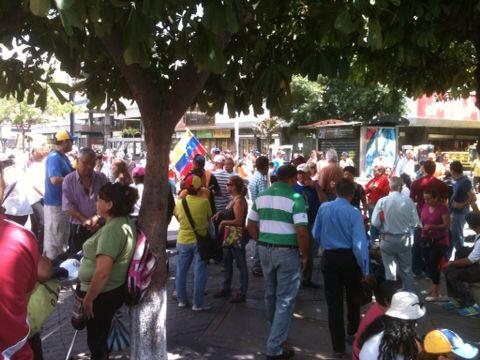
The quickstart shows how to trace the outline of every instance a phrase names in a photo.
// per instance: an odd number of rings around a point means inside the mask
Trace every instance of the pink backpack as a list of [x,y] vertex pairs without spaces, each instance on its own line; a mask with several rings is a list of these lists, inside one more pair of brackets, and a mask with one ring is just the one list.
[[126,296],[125,303],[130,306],[137,305],[143,297],[151,282],[152,276],[158,264],[158,260],[156,256],[152,254],[147,237],[138,227],[137,229],[137,240],[132,260],[127,273],[126,288]]

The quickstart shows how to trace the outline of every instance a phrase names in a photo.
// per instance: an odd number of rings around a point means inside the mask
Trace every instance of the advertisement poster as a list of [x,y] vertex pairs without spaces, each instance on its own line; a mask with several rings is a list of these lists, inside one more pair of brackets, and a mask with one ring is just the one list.
[[397,152],[397,132],[396,128],[367,127],[362,129],[361,147],[365,150],[361,152],[365,154],[364,163],[364,171],[367,176],[373,176],[373,167],[378,164],[382,164],[383,166],[393,168],[395,164]]

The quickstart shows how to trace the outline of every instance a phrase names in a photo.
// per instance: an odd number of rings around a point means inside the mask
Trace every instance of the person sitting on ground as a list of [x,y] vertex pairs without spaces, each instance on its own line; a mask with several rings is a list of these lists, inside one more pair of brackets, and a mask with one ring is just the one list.
[[364,332],[359,338],[358,344],[361,349],[359,356],[360,360],[390,359],[401,360],[416,360],[421,348],[416,332],[417,321],[424,316],[426,311],[415,294],[408,292],[397,292],[392,298],[391,304],[384,316],[380,317],[369,325]]
[[475,302],[471,295],[467,285],[471,283],[475,283],[480,282],[480,214],[478,211],[467,214],[465,218],[469,226],[477,234],[473,249],[468,257],[459,259],[449,262],[444,271],[447,284],[447,291],[450,301],[444,305],[445,309],[463,308],[458,313],[463,316],[471,316],[480,314],[480,307],[474,306]]
[[425,203],[421,212],[421,220],[423,224],[423,228],[421,234],[422,248],[428,276],[432,282],[425,301],[429,302],[434,301],[445,301],[444,297],[439,295],[440,273],[440,268],[442,261],[450,246],[450,242],[448,230],[450,225],[450,216],[448,208],[435,189],[426,189],[423,193]]
[[112,177],[115,179],[114,182],[117,182],[127,186],[132,184],[133,182],[132,178],[128,169],[127,163],[121,159],[117,159],[112,163],[111,167]]
[[446,329],[436,329],[429,332],[425,337],[423,343],[423,350],[418,357],[419,360],[442,360],[465,359],[472,359],[476,357],[478,353],[478,348],[466,343],[453,331]]
[[199,196],[199,193],[202,188],[202,181],[200,177],[191,174],[186,177],[184,186],[188,194],[185,198],[186,205],[190,212],[195,228],[194,230],[187,214],[187,212],[181,197],[177,202],[174,210],[174,214],[179,223],[179,229],[176,247],[178,251],[175,284],[179,308],[186,308],[188,304],[187,291],[187,275],[193,260],[195,262],[194,269],[193,300],[192,310],[199,311],[210,310],[211,306],[204,304],[204,292],[207,280],[206,260],[202,259],[198,250],[196,232],[201,236],[206,236],[207,232],[208,222],[212,215],[211,205],[208,199]]
[[138,191],[132,187],[118,183],[107,183],[100,190],[97,202],[97,214],[106,220],[106,224],[83,244],[83,258],[79,270],[80,287],[76,290],[77,295],[82,301],[82,307],[87,318],[87,341],[92,360],[103,359],[108,359],[108,353],[107,340],[112,320],[115,313],[124,303],[124,287],[126,276],[135,248],[137,235],[136,228],[129,216],[132,212],[138,197]]
[[400,287],[398,282],[389,280],[385,280],[376,287],[374,291],[376,301],[370,308],[362,319],[355,335],[355,339],[352,348],[352,360],[358,360],[360,351],[359,340],[368,326],[380,317],[384,316],[391,303],[394,294],[399,291]]
[[[223,212],[218,212],[215,216],[221,219],[219,226],[219,232],[223,240],[223,253],[224,281],[222,289],[213,297],[219,298],[231,295],[231,287],[233,271],[233,260],[235,259],[236,264],[239,271],[240,281],[240,292],[233,293],[230,302],[235,303],[245,302],[248,286],[248,272],[245,246],[248,239],[245,227],[245,223],[248,210],[248,205],[245,197],[247,190],[243,180],[240,176],[230,176],[227,183],[227,189],[232,199]],[[225,244],[225,234],[228,233],[236,237],[234,243],[230,244]]]

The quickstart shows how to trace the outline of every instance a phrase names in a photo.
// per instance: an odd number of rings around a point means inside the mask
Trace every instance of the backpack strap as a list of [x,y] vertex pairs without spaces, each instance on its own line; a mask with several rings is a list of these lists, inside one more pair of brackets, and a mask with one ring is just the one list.
[[182,199],[182,204],[186,215],[189,221],[191,227],[196,236],[198,236],[196,231],[195,228],[195,223],[192,216],[187,202],[185,198]]
[[7,199],[11,194],[15,188],[17,184],[17,182],[14,182],[13,184],[8,191],[4,197],[2,202],[1,205],[3,205]]

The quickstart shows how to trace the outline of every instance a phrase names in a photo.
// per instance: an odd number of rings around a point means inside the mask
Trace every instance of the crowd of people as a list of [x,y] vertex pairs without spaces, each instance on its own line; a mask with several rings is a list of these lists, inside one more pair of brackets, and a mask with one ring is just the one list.
[[[312,152],[309,160],[298,154],[288,164],[282,151],[275,155],[273,161],[262,155],[254,157],[254,170],[239,177],[233,170],[226,171],[225,163],[231,156],[213,148],[209,165],[201,155],[195,157],[192,171],[181,185],[188,190],[187,201],[195,205],[195,196],[204,198],[203,208],[195,210],[194,225],[186,219],[184,199],[177,202],[180,233],[189,234],[192,241],[201,241],[193,229],[206,236],[211,224],[213,236],[223,249],[223,258],[216,259],[224,269],[225,282],[214,297],[231,297],[232,302],[244,302],[248,285],[245,249],[249,239],[253,239],[253,260],[251,274],[263,277],[269,334],[266,345],[267,359],[286,359],[293,356],[293,350],[286,345],[296,296],[300,287],[319,288],[312,280],[313,258],[320,248],[322,252],[322,271],[328,308],[328,317],[334,358],[344,358],[347,342],[355,341],[357,351],[353,358],[368,359],[452,358],[454,351],[432,351],[431,338],[443,337],[453,341],[460,338],[448,330],[437,330],[427,336],[423,346],[416,331],[416,321],[426,313],[415,291],[414,277],[428,277],[431,287],[420,294],[427,302],[443,303],[444,309],[457,309],[460,316],[478,315],[478,309],[467,285],[478,282],[480,241],[476,241],[470,255],[464,244],[463,228],[466,222],[474,232],[480,219],[471,182],[463,173],[462,164],[457,161],[442,163],[441,171],[437,171],[437,161],[427,160],[416,170],[413,152],[407,151],[397,164],[397,168],[387,169],[380,161],[375,164],[373,177],[363,186],[355,181],[357,171],[347,153],[342,153],[341,160],[333,149],[323,153]],[[196,257],[193,310],[207,310],[211,308],[203,299],[206,281],[204,264],[208,263],[197,250],[191,250],[190,261]],[[177,274],[182,274],[182,279],[177,279],[178,305],[184,309],[189,301],[185,296],[185,269],[177,264]],[[369,302],[368,289],[373,289],[379,304],[371,307],[370,316],[361,321],[361,306]],[[240,279],[239,293],[232,293],[232,259],[236,260]],[[440,280],[442,272],[446,277],[448,296],[440,293]],[[216,177],[223,178],[227,172],[227,192],[223,192]],[[234,238],[239,241],[230,242],[232,231],[224,231],[226,225],[235,227]],[[344,323],[344,297],[346,293],[347,327]],[[465,345],[467,358],[477,351]],[[248,212],[245,196],[249,197],[252,204]],[[211,201],[219,196],[230,196],[222,201]],[[219,210],[219,204],[228,204]],[[183,245],[176,245],[180,252]]]
[[[179,223],[174,297],[179,308],[205,312],[212,308],[205,297],[208,280],[208,263],[216,263],[222,268],[224,281],[213,297],[228,298],[231,303],[243,303],[247,299],[250,275],[263,277],[266,316],[269,331],[266,343],[266,359],[290,359],[295,352],[287,343],[299,287],[317,289],[313,274],[314,258],[320,254],[333,358],[345,358],[346,344],[353,343],[353,359],[428,359],[473,358],[479,350],[462,341],[458,335],[447,329],[434,329],[423,338],[417,333],[417,322],[427,312],[421,300],[436,303],[463,316],[479,315],[480,309],[468,285],[480,282],[480,236],[476,235],[473,248],[464,247],[464,227],[466,223],[476,234],[480,234],[480,218],[474,189],[460,162],[433,157],[416,167],[413,152],[408,151],[392,169],[377,161],[372,178],[363,186],[356,177],[359,173],[346,151],[339,156],[333,148],[324,153],[313,151],[308,159],[298,154],[287,162],[282,151],[271,159],[254,151],[236,160],[231,152],[213,148],[208,157],[198,154],[193,157],[191,169],[183,178],[170,171],[171,190],[167,202],[168,223],[174,215]],[[70,257],[82,256],[76,298],[85,317],[88,344],[92,359],[108,359],[107,337],[114,314],[123,303],[125,278],[135,247],[137,233],[136,222],[140,209],[145,173],[144,161],[136,163],[127,155],[114,151],[98,153],[88,147],[72,153],[74,138],[67,130],[55,134],[53,149],[49,152],[42,148],[33,149],[25,165],[13,158],[3,159],[1,182],[4,213],[0,218],[0,230],[15,233],[15,242],[0,236],[0,252],[9,255],[4,271],[0,273],[0,313],[11,329],[6,335],[0,326],[1,352],[6,359],[20,356],[41,358],[41,344],[38,334],[30,334],[26,324],[28,296],[37,282],[64,275],[59,269],[61,262]],[[414,276],[428,278],[431,286],[419,295],[415,293]],[[187,287],[189,270],[193,263],[194,278],[191,301]],[[238,272],[239,290],[232,289],[234,261]],[[249,272],[246,247],[252,242],[252,264]],[[362,319],[361,307],[372,302],[372,291],[376,299]],[[447,294],[440,294],[442,273],[446,280]],[[29,216],[31,220],[31,232],[24,228]]]

